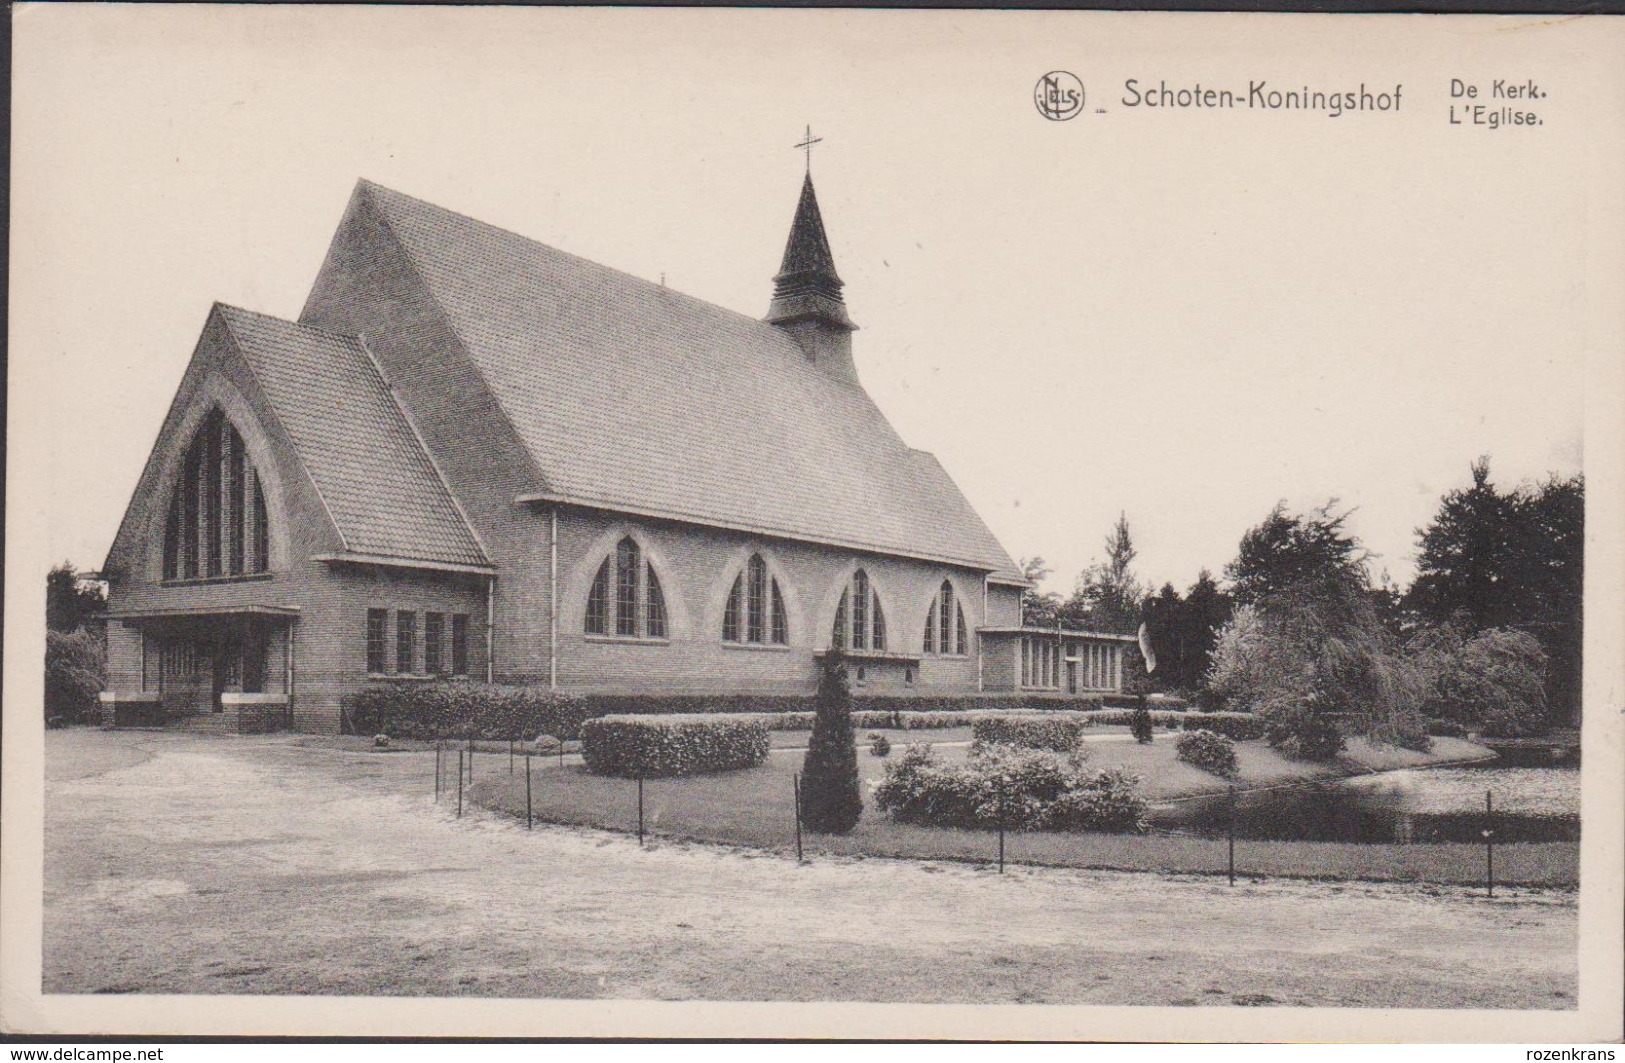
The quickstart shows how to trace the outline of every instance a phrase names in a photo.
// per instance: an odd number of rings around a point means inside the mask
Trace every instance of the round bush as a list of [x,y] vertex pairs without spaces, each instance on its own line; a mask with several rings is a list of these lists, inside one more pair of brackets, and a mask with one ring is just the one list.
[[672,777],[740,770],[762,764],[769,754],[769,733],[761,719],[742,715],[697,715],[609,716],[586,721],[581,727],[583,756],[589,770],[596,774],[632,778]]
[[1227,737],[1208,730],[1184,731],[1176,741],[1176,754],[1179,759],[1200,769],[1224,778],[1230,778],[1236,775],[1238,768],[1236,755],[1233,741]]

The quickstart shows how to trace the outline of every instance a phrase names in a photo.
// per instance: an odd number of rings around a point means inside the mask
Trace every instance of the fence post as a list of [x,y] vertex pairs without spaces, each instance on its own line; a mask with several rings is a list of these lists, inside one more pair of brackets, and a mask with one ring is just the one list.
[[508,773],[512,776],[514,768],[514,740],[510,738],[508,742],[508,752],[509,756],[508,767]]
[[526,753],[525,761],[526,801],[527,823],[527,830],[532,829],[533,822],[532,805],[532,783],[531,760],[530,754]]
[[640,774],[637,779],[638,817],[638,839],[641,847],[644,843],[645,834],[644,825],[644,783],[643,778]]
[[435,800],[438,805],[441,795],[442,773],[442,753],[440,744],[437,739],[435,750]]
[[457,814],[460,819],[462,814],[463,800],[463,787],[464,783],[463,770],[464,751],[459,749],[458,791],[457,794]]
[[467,739],[467,759],[468,781],[470,785],[472,785],[474,770],[474,756],[475,748],[473,744],[472,736]]
[[793,777],[794,797],[795,832],[796,848],[798,863],[803,862],[803,843],[801,805],[799,782],[799,773],[794,773]]
[[1228,877],[1229,885],[1234,886],[1235,882],[1235,827],[1236,793],[1234,783],[1229,788],[1227,827],[1228,853]]
[[1004,874],[1005,856],[1005,838],[1006,798],[1001,789],[999,802],[998,825],[998,869],[1000,874]]
[[1485,808],[1486,812],[1486,819],[1483,834],[1486,844],[1487,894],[1489,898],[1494,898],[1493,827],[1493,811],[1492,794],[1490,790],[1486,790]]

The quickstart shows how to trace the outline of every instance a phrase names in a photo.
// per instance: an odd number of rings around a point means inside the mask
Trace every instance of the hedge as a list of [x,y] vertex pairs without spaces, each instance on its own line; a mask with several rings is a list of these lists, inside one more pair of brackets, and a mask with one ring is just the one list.
[[1138,790],[1138,779],[1117,770],[1088,772],[1079,761],[1051,752],[994,744],[977,747],[963,763],[937,764],[929,746],[912,745],[897,762],[887,765],[884,779],[874,792],[877,806],[898,821],[940,827],[1083,830],[1110,832],[1134,832],[1144,830],[1147,805]]
[[[1132,696],[1108,694],[1063,695],[1028,692],[977,692],[922,694],[854,692],[852,701],[855,720],[860,712],[891,713],[923,712],[957,714],[979,710],[1076,711],[1133,705]],[[590,716],[621,715],[771,713],[811,713],[816,709],[814,694],[621,694],[589,693],[581,695],[591,710]],[[1163,704],[1172,708],[1172,698]]]
[[681,715],[614,715],[587,720],[581,727],[583,757],[589,770],[595,774],[624,777],[672,777],[733,771],[761,765],[769,753],[769,731],[761,719],[737,714],[689,714]]
[[1183,719],[1183,729],[1188,731],[1207,730],[1238,741],[1259,740],[1265,736],[1265,721],[1253,713],[1231,712],[1200,712],[1185,715]]
[[548,691],[542,688],[465,682],[418,682],[383,683],[347,695],[341,700],[346,733],[367,735],[386,734],[396,738],[431,739],[447,738],[526,741],[545,733],[569,740],[578,737],[582,722],[593,714],[581,696]]
[[1077,749],[1086,724],[1071,714],[1002,714],[977,717],[972,724],[972,737],[977,744],[997,743],[1031,749],[1068,753]]
[[1230,738],[1210,730],[1201,729],[1184,731],[1176,741],[1176,758],[1199,769],[1224,778],[1236,776],[1238,767],[1234,744]]

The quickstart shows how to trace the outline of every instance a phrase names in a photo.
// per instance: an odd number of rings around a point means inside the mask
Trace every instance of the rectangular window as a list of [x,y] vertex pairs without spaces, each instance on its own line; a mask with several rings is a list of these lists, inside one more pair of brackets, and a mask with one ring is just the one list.
[[387,610],[381,609],[368,609],[367,614],[366,644],[367,660],[367,671],[372,674],[380,674],[386,671]]
[[180,574],[182,578],[196,578],[199,573],[198,559],[199,529],[198,468],[201,454],[194,448],[184,458],[181,523],[182,529]]
[[397,612],[396,655],[396,672],[402,674],[411,674],[415,672],[416,656],[416,616],[414,612],[402,610]]
[[766,585],[767,577],[765,565],[754,558],[748,568],[746,623],[746,637],[749,642],[761,643],[765,637],[766,601]]
[[243,445],[234,430],[226,435],[230,446],[226,457],[226,480],[224,493],[227,510],[227,540],[228,552],[227,569],[231,574],[239,575],[245,572],[245,515],[246,507],[244,503],[245,463]]
[[269,520],[263,492],[263,485],[258,479],[256,474],[254,490],[254,543],[253,552],[255,561],[254,572],[266,572],[270,570],[269,557]]
[[220,427],[217,421],[210,430],[204,454],[204,491],[203,504],[205,568],[200,574],[215,577],[222,575],[221,527],[222,473],[219,455]]
[[437,612],[426,612],[424,620],[424,671],[432,675],[444,674],[444,667],[442,651],[444,615]]
[[630,540],[623,540],[617,555],[616,580],[617,591],[616,602],[616,634],[620,636],[636,636],[638,632],[638,597],[639,559],[636,547]]
[[468,616],[464,614],[453,614],[451,632],[451,672],[456,675],[468,675]]

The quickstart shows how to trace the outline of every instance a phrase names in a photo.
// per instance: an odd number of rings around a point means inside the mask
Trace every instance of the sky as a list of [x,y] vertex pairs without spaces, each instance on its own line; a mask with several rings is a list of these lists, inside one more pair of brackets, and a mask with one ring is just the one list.
[[[1119,512],[1130,519],[1142,580],[1186,587],[1204,566],[1218,573],[1277,500],[1301,511],[1337,497],[1381,570],[1403,585],[1412,577],[1416,531],[1484,453],[1499,484],[1581,471],[1585,423],[1586,181],[1570,160],[1585,153],[1583,62],[1552,48],[1512,64],[1511,37],[1410,21],[1403,49],[1376,32],[1295,48],[1291,21],[1248,15],[1154,23],[1137,16],[988,13],[936,18],[915,13],[256,7],[127,10],[50,5],[17,10],[13,201],[12,426],[48,440],[38,495],[54,557],[95,569],[103,559],[213,301],[296,318],[356,179],[369,179],[753,316],[764,314],[802,178],[804,127],[822,137],[810,163],[856,333],[861,381],[909,444],[935,453],[1014,557],[1045,557],[1060,592],[1094,559]],[[1126,108],[1126,79],[1142,83],[1404,88],[1396,113]],[[1501,74],[1541,80],[1543,125],[1495,130],[1450,125],[1451,77],[1486,86]],[[1039,73],[1076,72],[1088,105],[1070,121],[1047,121],[1032,103]]]

